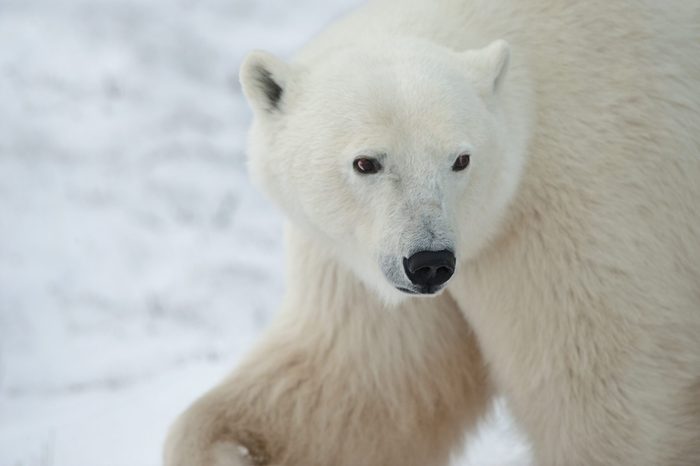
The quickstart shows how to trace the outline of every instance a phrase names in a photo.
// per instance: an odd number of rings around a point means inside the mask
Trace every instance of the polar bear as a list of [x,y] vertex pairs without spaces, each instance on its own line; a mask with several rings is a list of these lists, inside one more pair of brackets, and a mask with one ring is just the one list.
[[442,466],[485,411],[495,393],[504,397],[540,465],[700,465],[700,3],[694,0],[657,1],[443,0],[379,0],[366,4],[319,35],[288,63],[264,52],[252,52],[241,67],[241,86],[254,112],[249,148],[251,176],[288,215],[288,289],[275,323],[233,375],[193,404],[175,423],[166,442],[165,463],[170,466],[274,465],[295,466]]

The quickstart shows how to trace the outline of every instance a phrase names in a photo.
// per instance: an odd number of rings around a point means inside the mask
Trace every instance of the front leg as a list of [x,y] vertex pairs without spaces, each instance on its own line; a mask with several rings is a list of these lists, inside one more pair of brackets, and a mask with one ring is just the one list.
[[446,464],[454,448],[460,445],[465,430],[473,425],[486,408],[490,394],[487,377],[473,334],[449,295],[428,299],[412,299],[389,308],[333,261],[316,252],[294,261],[290,275],[305,277],[306,290],[289,292],[284,307],[268,333],[232,376],[198,400],[178,420],[171,431],[166,447],[166,466],[425,466]]

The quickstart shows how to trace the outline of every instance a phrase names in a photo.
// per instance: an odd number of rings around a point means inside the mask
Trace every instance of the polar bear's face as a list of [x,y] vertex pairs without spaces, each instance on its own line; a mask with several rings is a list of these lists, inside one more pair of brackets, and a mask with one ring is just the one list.
[[241,69],[241,83],[255,114],[250,140],[250,166],[253,177],[296,223],[311,232],[367,283],[390,301],[410,294],[431,295],[443,289],[459,264],[475,255],[493,235],[518,181],[521,166],[520,155],[510,150],[500,100],[509,53],[506,43],[499,40],[484,49],[459,53],[421,43],[369,51],[358,48],[339,51],[334,56],[315,59],[314,66],[290,66],[263,52],[251,53]]

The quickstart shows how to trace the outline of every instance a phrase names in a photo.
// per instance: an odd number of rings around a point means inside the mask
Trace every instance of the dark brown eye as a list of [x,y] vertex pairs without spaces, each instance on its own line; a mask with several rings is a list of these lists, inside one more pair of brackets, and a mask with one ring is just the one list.
[[460,154],[456,159],[452,167],[453,172],[454,171],[461,171],[467,168],[470,162],[470,155],[468,154]]
[[360,157],[354,160],[353,165],[354,169],[359,173],[364,175],[369,174],[374,174],[381,170],[381,165],[378,160],[374,158],[364,157]]

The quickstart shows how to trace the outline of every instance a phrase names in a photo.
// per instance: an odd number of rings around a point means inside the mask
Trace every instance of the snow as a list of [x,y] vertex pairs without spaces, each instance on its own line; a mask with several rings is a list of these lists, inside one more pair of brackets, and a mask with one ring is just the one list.
[[[238,66],[246,52],[260,47],[286,57],[329,21],[358,2],[351,0],[147,0],[0,0],[0,466],[147,466],[160,464],[160,449],[168,425],[183,408],[232,369],[273,316],[283,290],[282,215],[251,187],[245,171],[245,133],[250,117],[236,80]],[[527,449],[501,405],[458,465],[523,465],[529,460]]]

